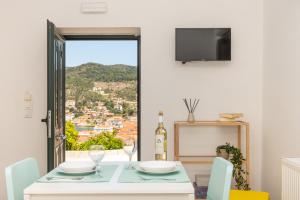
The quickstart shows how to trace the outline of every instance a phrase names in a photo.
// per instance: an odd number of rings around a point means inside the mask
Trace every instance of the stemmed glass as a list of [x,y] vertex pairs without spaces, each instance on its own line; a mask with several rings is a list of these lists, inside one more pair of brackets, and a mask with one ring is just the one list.
[[96,165],[96,175],[101,176],[101,170],[100,163],[102,160],[104,156],[105,152],[104,150],[105,150],[103,146],[101,145],[91,145],[89,149],[89,156],[93,161]]
[[137,149],[136,145],[136,141],[132,138],[128,138],[130,139],[127,139],[123,141],[124,143],[123,149],[125,153],[129,156],[129,162],[128,169],[132,169],[133,168],[131,163],[133,154],[135,153]]

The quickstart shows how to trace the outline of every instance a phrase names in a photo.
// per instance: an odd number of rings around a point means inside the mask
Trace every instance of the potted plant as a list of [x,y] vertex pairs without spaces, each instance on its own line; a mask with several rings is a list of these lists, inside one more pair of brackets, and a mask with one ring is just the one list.
[[240,190],[250,190],[249,184],[247,182],[246,176],[248,172],[244,170],[243,165],[243,161],[245,160],[239,148],[237,148],[233,146],[228,143],[224,144],[226,145],[221,145],[216,148],[217,154],[222,148],[224,149],[225,148],[229,156],[228,160],[233,164],[233,176],[235,183],[235,187]]
[[224,145],[220,145],[216,148],[216,152],[218,157],[221,157],[227,160],[228,160],[229,156],[229,153],[230,145],[231,144],[227,143]]

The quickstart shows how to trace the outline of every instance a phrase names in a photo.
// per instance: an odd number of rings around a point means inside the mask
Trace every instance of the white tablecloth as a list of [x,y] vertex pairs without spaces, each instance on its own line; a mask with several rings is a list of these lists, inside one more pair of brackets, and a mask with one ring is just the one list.
[[191,183],[122,183],[118,183],[118,179],[121,173],[123,168],[128,162],[106,162],[103,164],[118,164],[118,167],[110,182],[88,183],[34,183],[24,190],[24,199],[27,200],[97,200],[135,200],[151,200],[155,199],[166,200],[194,200],[194,190]]

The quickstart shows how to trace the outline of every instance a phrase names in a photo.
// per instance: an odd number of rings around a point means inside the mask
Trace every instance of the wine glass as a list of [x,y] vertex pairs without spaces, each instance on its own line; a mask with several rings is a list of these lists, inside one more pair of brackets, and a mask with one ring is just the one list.
[[132,138],[128,138],[130,139],[127,139],[123,141],[124,143],[123,149],[125,153],[129,156],[129,162],[128,169],[132,169],[131,161],[132,159],[133,154],[135,153],[137,149],[136,145],[136,141]]
[[89,156],[93,161],[96,165],[96,175],[101,176],[101,170],[100,163],[102,160],[104,156],[104,150],[105,150],[103,146],[101,145],[91,145],[89,149]]

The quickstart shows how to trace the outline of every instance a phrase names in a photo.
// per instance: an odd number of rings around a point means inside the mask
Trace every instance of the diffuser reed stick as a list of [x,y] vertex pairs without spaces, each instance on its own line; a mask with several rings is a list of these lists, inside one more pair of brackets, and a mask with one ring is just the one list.
[[189,99],[185,98],[183,100],[185,104],[188,111],[189,112],[187,121],[191,122],[195,121],[194,112],[197,107],[200,100],[201,99],[193,99],[193,101],[190,97]]

